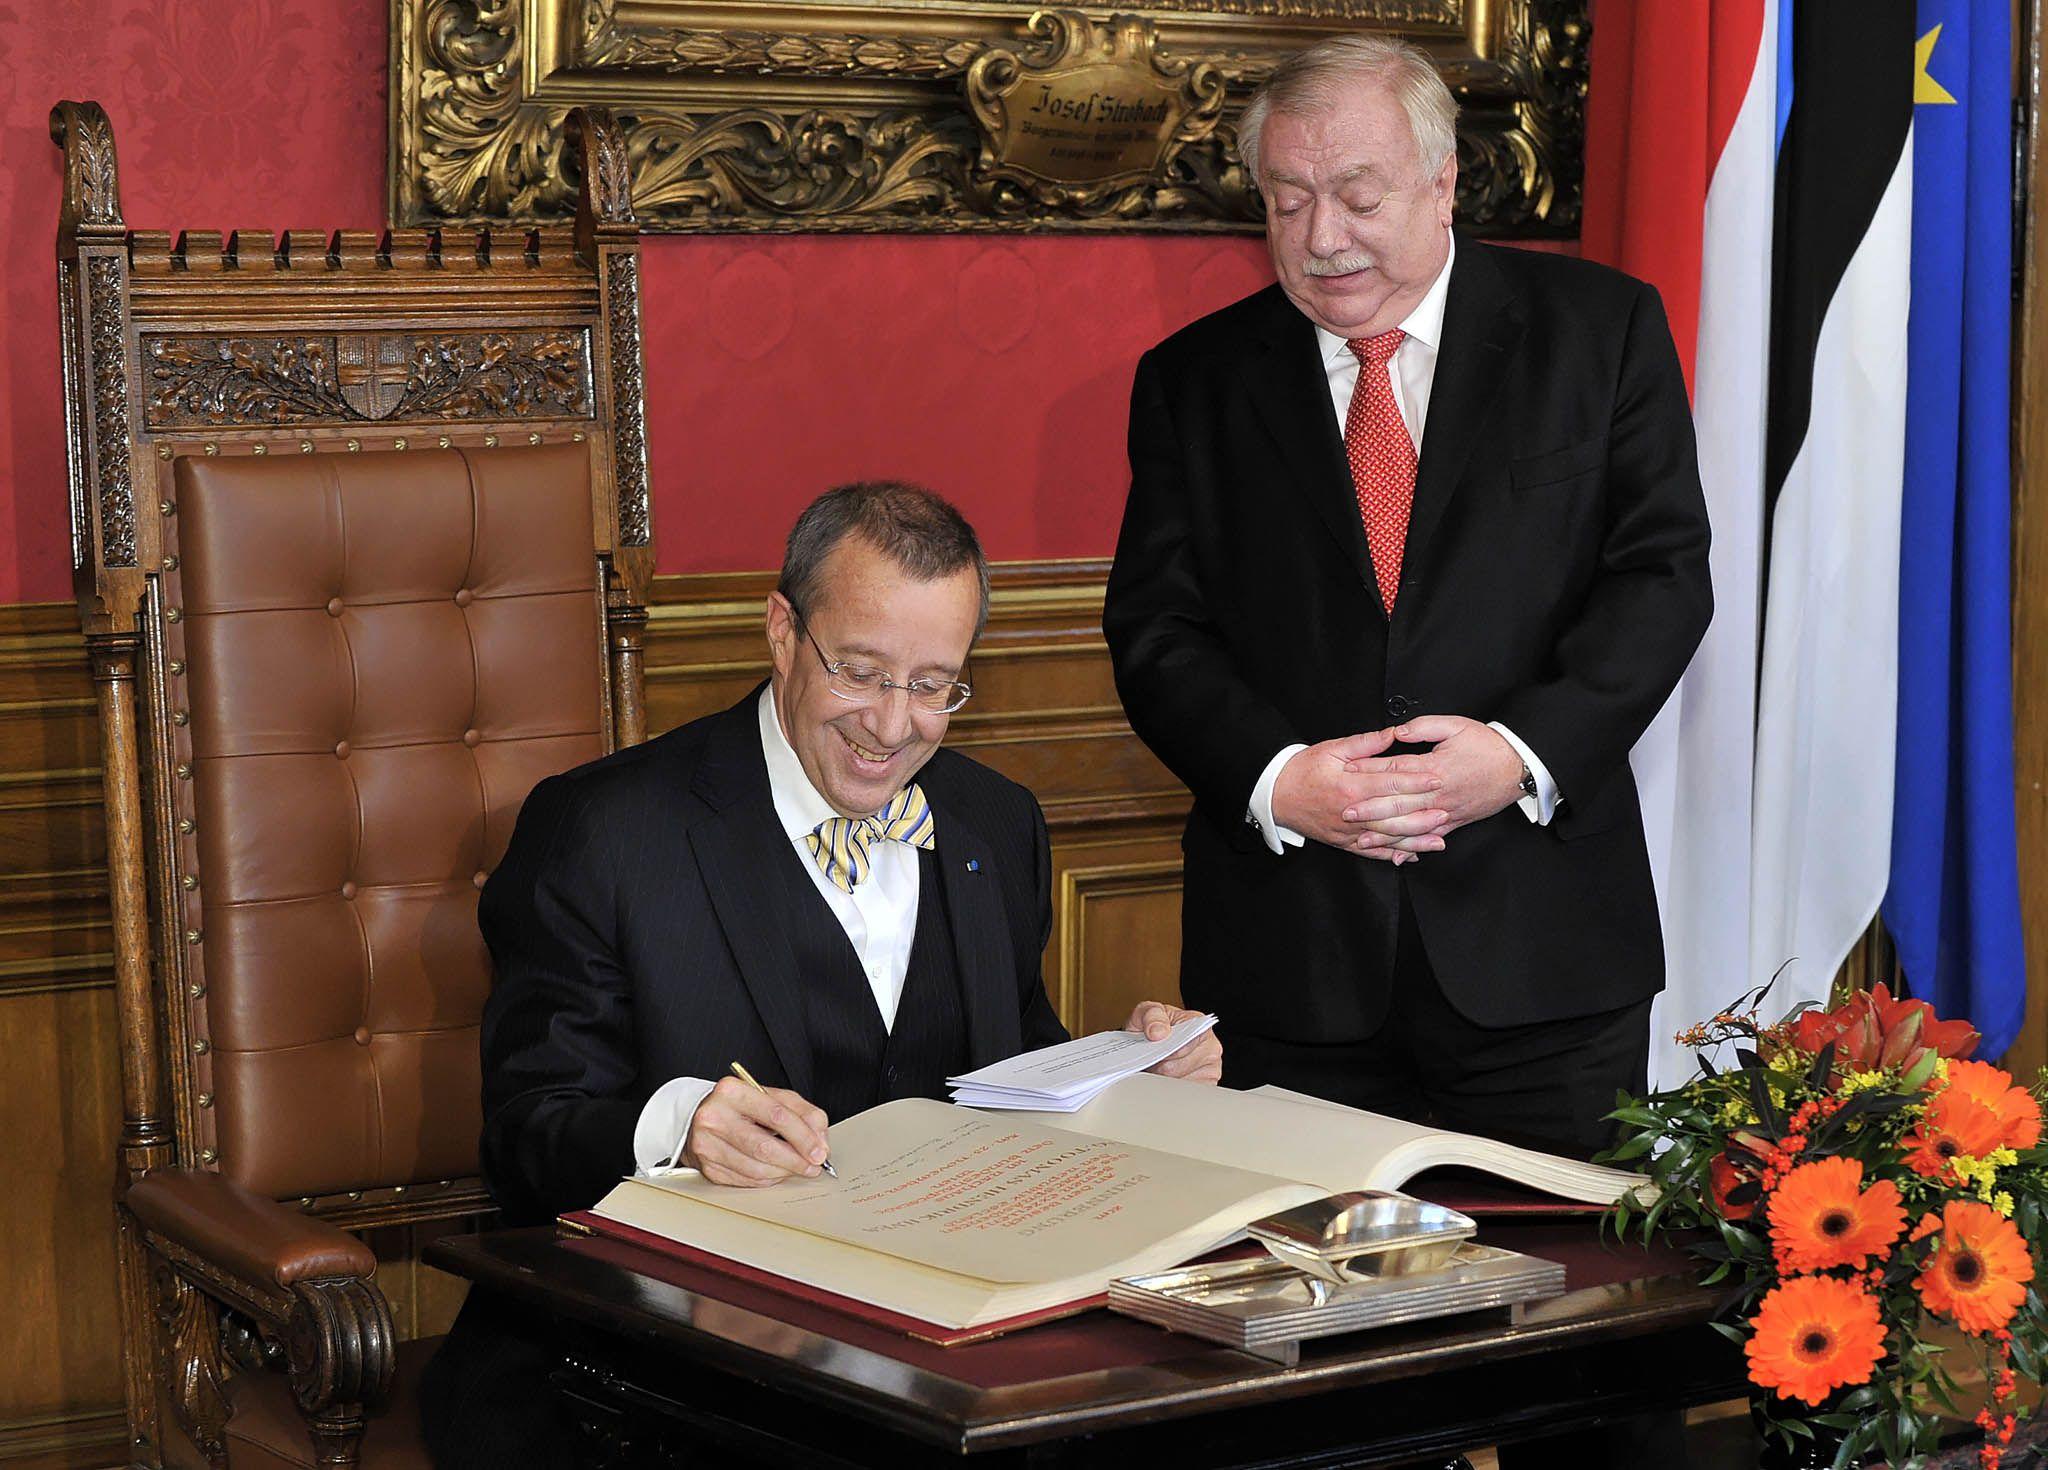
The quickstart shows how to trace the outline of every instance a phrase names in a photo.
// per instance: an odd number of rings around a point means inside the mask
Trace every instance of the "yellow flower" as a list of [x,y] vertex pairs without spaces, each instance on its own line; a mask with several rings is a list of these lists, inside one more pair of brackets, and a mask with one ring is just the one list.
[[1867,1091],[1888,1087],[1891,1080],[1881,1071],[1850,1071],[1838,1081],[1837,1092],[1844,1097]]
[[2001,1146],[1990,1150],[1980,1156],[1959,1155],[1951,1160],[1956,1175],[1962,1184],[1973,1187],[1979,1199],[1988,1203],[1992,1201],[1999,1169],[2017,1163],[2017,1152],[2011,1148]]
[[1990,1201],[1991,1205],[2001,1215],[2009,1218],[2013,1212],[2015,1202],[2012,1195],[2005,1191],[1999,1191],[1993,1195]]

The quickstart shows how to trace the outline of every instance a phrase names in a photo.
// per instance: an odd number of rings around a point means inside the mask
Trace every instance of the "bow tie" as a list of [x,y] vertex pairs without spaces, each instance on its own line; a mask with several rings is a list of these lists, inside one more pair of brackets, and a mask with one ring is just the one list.
[[869,875],[872,868],[871,848],[877,840],[895,840],[926,851],[935,848],[934,821],[922,788],[913,782],[900,791],[878,814],[856,818],[837,816],[827,819],[805,836],[805,844],[827,881],[848,894]]

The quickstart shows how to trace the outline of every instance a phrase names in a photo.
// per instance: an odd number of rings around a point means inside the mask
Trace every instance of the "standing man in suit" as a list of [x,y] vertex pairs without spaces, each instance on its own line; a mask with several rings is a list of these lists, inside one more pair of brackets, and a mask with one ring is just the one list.
[[[1423,52],[1386,38],[1347,36],[1323,42],[1280,66],[1242,116],[1239,148],[1264,200],[1276,285],[1192,324],[1144,356],[1136,372],[1129,437],[1133,479],[1103,614],[1119,689],[1135,730],[1196,795],[1184,836],[1183,997],[1226,1018],[1229,1085],[1275,1082],[1357,1106],[1586,1153],[1604,1145],[1615,1089],[1645,1086],[1650,1002],[1663,983],[1662,939],[1629,752],[1680,677],[1711,616],[1707,522],[1683,377],[1656,293],[1642,282],[1579,260],[1489,247],[1455,233],[1455,103]],[[1682,1422],[1667,1415],[1500,1450],[1503,1470],[1684,1465]]]
[[1183,996],[1226,1018],[1229,1085],[1278,1082],[1358,1106],[1587,1151],[1603,1145],[1615,1088],[1644,1085],[1649,1003],[1664,981],[1660,930],[1629,752],[1680,677],[1709,620],[1708,531],[1684,382],[1658,298],[1644,283],[1578,259],[1491,247],[1454,232],[1455,103],[1423,52],[1382,37],[1327,40],[1283,64],[1243,114],[1239,146],[1263,197],[1277,284],[1189,326],[1145,355],[1136,372],[1129,438],[1133,477],[1103,617],[1120,691],[1135,729],[1196,796],[1184,839]]
[[[484,1176],[509,1222],[533,1222],[592,1204],[627,1172],[680,1164],[735,1187],[818,1173],[829,1156],[828,1122],[902,1096],[942,1096],[946,1077],[1067,1038],[1042,987],[1040,960],[1050,927],[1050,858],[1045,820],[1030,792],[939,743],[970,694],[965,665],[988,612],[988,568],[971,526],[939,496],[901,484],[843,486],[812,503],[796,522],[765,618],[772,675],[736,706],[538,785],[525,803],[504,861],[488,882],[478,911],[496,975],[483,1020]],[[543,1328],[481,1294],[466,1305],[426,1387],[423,1418],[439,1465],[549,1464],[564,1457],[543,1380],[555,1357]],[[1205,1036],[1153,1070],[1212,1083],[1221,1072],[1221,1045]],[[1158,1038],[1184,1011],[1145,1001],[1129,1024]],[[737,1059],[765,1085],[765,1095],[726,1074]]]

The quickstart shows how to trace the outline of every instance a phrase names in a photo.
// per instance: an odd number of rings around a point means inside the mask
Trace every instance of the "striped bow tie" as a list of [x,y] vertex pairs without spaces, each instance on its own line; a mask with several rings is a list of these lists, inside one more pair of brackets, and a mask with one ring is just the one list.
[[838,816],[827,819],[805,837],[806,846],[826,879],[843,892],[851,893],[868,876],[872,868],[871,846],[878,840],[895,840],[926,851],[935,848],[934,821],[922,788],[912,782],[875,815],[857,818]]

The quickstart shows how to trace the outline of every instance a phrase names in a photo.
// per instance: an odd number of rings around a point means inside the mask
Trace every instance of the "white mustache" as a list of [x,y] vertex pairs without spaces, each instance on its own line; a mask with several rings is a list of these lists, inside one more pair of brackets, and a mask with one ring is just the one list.
[[1376,258],[1365,252],[1353,252],[1327,258],[1310,257],[1302,265],[1303,273],[1309,276],[1320,277],[1343,275],[1373,268],[1376,264]]

